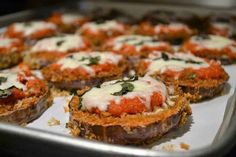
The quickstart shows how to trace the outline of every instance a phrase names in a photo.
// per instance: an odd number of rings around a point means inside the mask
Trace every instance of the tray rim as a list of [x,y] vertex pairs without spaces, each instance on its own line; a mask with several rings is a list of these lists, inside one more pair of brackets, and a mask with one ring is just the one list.
[[[220,136],[214,139],[214,144],[201,148],[193,150],[182,152],[171,152],[173,153],[166,152],[162,152],[154,150],[134,147],[128,146],[122,146],[104,143],[95,141],[91,141],[79,138],[75,138],[68,136],[63,135],[32,128],[26,128],[19,126],[14,125],[0,122],[0,136],[5,135],[10,138],[14,137],[17,135],[26,140],[45,143],[44,142],[54,145],[62,146],[66,146],[69,151],[79,153],[82,151],[88,150],[96,156],[99,154],[104,154],[112,156],[114,155],[121,156],[125,155],[128,156],[198,156],[213,155],[218,156],[222,155],[228,151],[234,146],[236,142],[232,141],[232,137],[236,137],[236,100],[236,88],[232,96],[232,101],[226,107],[230,106],[229,110],[233,112],[229,115],[225,113],[222,125],[227,119],[228,123],[222,130],[220,126],[219,131],[223,131],[223,134],[226,134],[222,140],[222,132],[217,134]],[[58,10],[58,7],[62,8],[62,4],[58,4],[60,5],[46,7],[37,9],[26,10],[11,14],[0,17],[0,28],[12,22],[19,21],[42,16],[41,12],[46,13],[50,12],[54,10]],[[121,0],[115,0],[115,2],[119,2],[126,3]],[[4,143],[0,142],[0,146],[4,146]],[[108,0],[101,0],[107,2],[111,2]],[[94,0],[89,0],[90,2],[94,2]],[[85,0],[81,0],[80,2],[86,1]]]

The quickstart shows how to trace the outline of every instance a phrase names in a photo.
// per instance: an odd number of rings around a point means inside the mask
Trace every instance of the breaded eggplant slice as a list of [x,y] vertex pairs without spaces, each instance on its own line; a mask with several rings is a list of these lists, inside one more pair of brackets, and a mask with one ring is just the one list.
[[115,54],[111,52],[101,52],[97,51],[95,52],[80,52],[71,54],[61,59],[57,62],[46,67],[42,69],[42,73],[45,79],[53,85],[58,88],[63,89],[82,89],[88,87],[96,86],[100,84],[105,81],[121,78],[128,70],[128,64],[126,60],[123,56]]
[[172,86],[167,87],[161,82],[150,77],[124,79],[107,82],[101,85],[100,88],[94,87],[82,94],[83,93],[78,92],[79,95],[75,95],[69,103],[70,113],[70,118],[68,126],[71,130],[72,135],[94,140],[117,144],[130,144],[134,145],[147,144],[153,142],[174,128],[177,128],[186,123],[186,122],[191,114],[191,109],[187,100],[178,89]]
[[212,98],[216,95],[220,93],[223,89],[229,77],[219,62],[212,60],[204,59],[194,56],[191,54],[180,53],[170,54],[162,52],[163,53],[157,52],[158,53],[149,54],[149,58],[144,59],[137,64],[136,69],[138,74],[142,76],[146,74],[160,79],[169,84],[175,84],[179,86],[187,96],[191,102],[197,102],[203,100],[207,98]]
[[9,71],[0,73],[0,79],[1,83],[0,88],[0,121],[19,124],[23,124],[28,123],[37,118],[52,104],[52,100],[49,89],[46,83],[36,77],[32,75],[30,71],[25,69],[24,70],[16,69],[13,71]]
[[224,65],[236,63],[236,43],[235,41],[223,36],[215,35],[199,34],[201,35],[193,36],[188,40],[181,46],[180,50],[184,52],[190,52],[196,56],[204,58],[212,59],[220,61]]
[[90,43],[84,38],[80,36],[76,35],[67,34],[63,34],[63,35],[43,39],[36,42],[30,50],[25,56],[24,59],[24,63],[30,67],[32,69],[40,69],[50,64],[55,62],[61,58],[67,55],[67,54],[79,51],[86,50],[90,49]]
[[51,16],[46,20],[50,22],[51,22],[57,25],[60,31],[60,32],[67,33],[74,33],[78,27],[82,26],[83,24],[89,20],[89,18],[77,13],[69,12],[62,13],[60,12],[53,12]]
[[24,44],[21,40],[17,39],[13,39],[4,37],[0,37],[0,55],[1,53],[0,62],[0,69],[3,69],[8,68],[17,64],[22,60],[22,53],[25,49],[25,45]]
[[49,22],[41,21],[32,21],[28,22],[20,22],[14,23],[7,27],[7,29],[5,33],[4,31],[4,35],[10,38],[18,38],[24,40],[28,40],[28,41],[32,40],[36,40],[52,36],[56,34],[57,32],[57,28],[55,24]]

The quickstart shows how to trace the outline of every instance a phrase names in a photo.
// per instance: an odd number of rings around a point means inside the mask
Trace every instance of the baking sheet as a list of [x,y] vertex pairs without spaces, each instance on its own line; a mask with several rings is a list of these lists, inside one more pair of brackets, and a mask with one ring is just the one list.
[[[207,146],[211,145],[220,127],[223,120],[224,114],[228,99],[232,95],[234,90],[236,86],[236,75],[235,68],[236,70],[236,65],[229,66],[225,66],[225,70],[229,73],[230,77],[228,84],[225,89],[222,95],[215,98],[211,100],[191,105],[193,113],[189,122],[183,127],[172,131],[163,137],[155,143],[144,148],[153,150],[164,151],[187,151],[180,147],[180,143],[184,143],[189,145],[191,150],[196,150],[200,148],[204,148]],[[71,96],[67,97],[56,97],[52,106],[40,117],[36,120],[26,126],[27,127],[57,133],[68,136],[71,136],[68,129],[65,126],[68,121],[69,117],[69,113],[64,111],[70,100]],[[102,7],[109,8],[117,5],[117,8],[121,8],[127,11],[133,12],[133,10],[143,10],[137,13],[145,12],[148,10],[152,10],[158,8],[158,6],[147,7],[139,6],[134,6],[131,4],[125,5],[126,9],[124,8],[124,4],[119,6],[119,5],[114,4],[110,6],[108,3],[97,3],[96,6],[102,5]],[[60,125],[50,126],[49,127],[48,122],[53,118],[54,118],[60,121]],[[199,8],[195,8],[195,10],[189,7],[189,10],[198,13],[202,13],[204,14],[212,11],[207,9],[208,10],[199,11]],[[87,9],[94,6],[89,4],[88,5],[84,5],[84,9]],[[175,8],[175,10],[182,10],[182,8]],[[135,9],[129,9],[132,5]],[[1,28],[0,32],[4,30]],[[162,9],[168,9],[168,7]],[[139,14],[136,15],[139,16]]]
[[[228,100],[233,93],[236,86],[236,75],[235,68],[236,70],[236,65],[232,65],[228,66],[224,66],[225,70],[227,71],[230,76],[228,83],[225,87],[222,95],[216,97],[216,98],[199,103],[191,104],[193,114],[187,124],[178,129],[173,130],[155,143],[146,147],[147,149],[151,149],[161,151],[186,151],[186,149],[181,148],[180,144],[183,143],[189,145],[189,150],[199,149],[207,146],[211,145],[220,127],[223,120],[225,108]],[[69,119],[69,114],[67,111],[67,106],[72,96],[67,96],[65,97],[57,97],[55,98],[52,106],[39,118],[31,123],[27,125],[27,127],[54,132],[66,135],[71,136],[68,129],[66,128],[66,124]],[[57,125],[49,126],[48,122],[52,122],[52,118],[53,118],[61,122]]]

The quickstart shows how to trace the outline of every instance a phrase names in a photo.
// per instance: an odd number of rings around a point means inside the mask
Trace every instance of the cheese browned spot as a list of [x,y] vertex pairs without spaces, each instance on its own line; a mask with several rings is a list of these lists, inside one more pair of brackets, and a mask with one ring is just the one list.
[[129,82],[133,86],[132,90],[131,90],[123,95],[115,95],[114,93],[118,92],[122,90],[121,84],[124,83],[120,80],[115,80],[103,83],[100,87],[101,88],[95,87],[85,93],[81,98],[81,105],[82,105],[81,109],[84,110],[90,110],[93,108],[97,108],[101,111],[107,111],[109,105],[111,101],[114,101],[118,105],[123,98],[128,99],[137,98],[141,100],[145,105],[147,109],[147,111],[151,111],[151,97],[154,92],[156,92],[160,93],[163,98],[164,102],[166,100],[168,95],[166,87],[163,83],[156,80],[150,77],[146,76],[147,77],[141,77],[136,80]]

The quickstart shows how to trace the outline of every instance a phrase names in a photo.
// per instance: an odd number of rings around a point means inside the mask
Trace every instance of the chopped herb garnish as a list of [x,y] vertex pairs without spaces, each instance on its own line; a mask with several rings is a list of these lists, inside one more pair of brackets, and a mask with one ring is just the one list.
[[166,61],[169,60],[169,56],[167,54],[163,53],[161,53],[161,58]]
[[133,76],[125,80],[124,79],[116,81],[114,84],[121,82],[133,82],[137,80],[138,80],[138,76],[136,75]]
[[56,43],[57,46],[61,46],[65,41],[66,40],[61,40],[57,42]]
[[196,40],[206,40],[211,38],[206,34],[198,34],[200,35],[196,36]]
[[97,57],[90,57],[89,59],[89,63],[90,61],[89,65],[93,65],[98,64],[98,63],[100,60],[100,56],[95,56]]
[[78,61],[82,61],[89,60],[89,63],[86,65],[94,65],[98,64],[101,58],[99,57],[101,56],[98,56],[94,57],[83,57]]
[[0,85],[5,82],[7,81],[7,77],[0,77]]
[[101,24],[105,23],[105,20],[103,19],[99,19],[94,22],[97,24]]
[[11,90],[10,89],[6,89],[4,90],[0,90],[0,98],[6,98],[12,94]]
[[32,23],[30,22],[26,22],[25,21],[24,26],[28,27],[32,26]]
[[121,84],[122,89],[119,91],[111,94],[115,96],[119,96],[129,93],[127,92],[132,92],[134,88],[134,85],[128,82],[125,82]]
[[190,59],[191,60],[186,60],[185,63],[197,64],[201,64],[203,63],[199,61],[195,61]]
[[82,102],[83,98],[81,96],[79,99],[79,104],[78,109],[80,110],[82,107]]
[[180,61],[184,61],[182,59],[178,58],[171,58],[171,60]]

